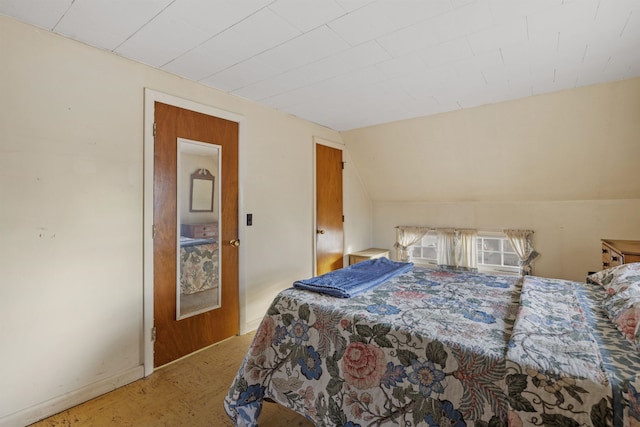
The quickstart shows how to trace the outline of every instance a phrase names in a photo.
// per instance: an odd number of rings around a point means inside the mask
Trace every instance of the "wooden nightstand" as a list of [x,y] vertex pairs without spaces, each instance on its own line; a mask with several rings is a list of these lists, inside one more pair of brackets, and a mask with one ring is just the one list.
[[605,269],[628,263],[640,262],[640,241],[622,240],[614,240],[604,239],[601,240],[602,248],[602,267]]
[[365,250],[349,254],[349,265],[351,265],[370,259],[385,257],[389,258],[389,250],[377,248],[370,248]]

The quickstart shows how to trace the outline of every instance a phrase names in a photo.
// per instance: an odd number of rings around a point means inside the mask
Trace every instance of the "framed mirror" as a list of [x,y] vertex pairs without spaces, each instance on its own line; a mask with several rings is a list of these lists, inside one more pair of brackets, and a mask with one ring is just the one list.
[[213,212],[214,191],[215,177],[206,169],[202,168],[191,174],[190,197],[190,212]]
[[220,207],[221,182],[220,178],[222,147],[212,144],[178,138],[178,174],[177,197],[178,202],[177,223],[178,227],[176,283],[176,320],[180,320],[218,308],[221,304],[221,252],[219,246],[219,231],[221,226]]

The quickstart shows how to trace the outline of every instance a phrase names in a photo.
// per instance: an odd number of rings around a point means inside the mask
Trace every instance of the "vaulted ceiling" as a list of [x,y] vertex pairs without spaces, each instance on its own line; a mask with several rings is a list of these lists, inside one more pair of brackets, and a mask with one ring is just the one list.
[[599,83],[640,76],[640,0],[82,0],[0,0],[0,13],[59,34],[340,131]]

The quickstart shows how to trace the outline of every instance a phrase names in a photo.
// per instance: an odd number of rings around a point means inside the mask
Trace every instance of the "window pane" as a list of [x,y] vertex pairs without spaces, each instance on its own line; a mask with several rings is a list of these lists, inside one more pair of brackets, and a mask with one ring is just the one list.
[[501,265],[501,254],[499,253],[486,253],[485,251],[485,264],[497,265]]
[[436,237],[435,235],[427,234],[422,238],[421,245],[424,246],[435,246],[436,244]]
[[504,246],[504,252],[512,253],[516,253],[515,252],[509,240],[505,239],[503,242]]
[[409,256],[413,258],[420,258],[421,256],[421,247],[415,246],[409,248]]
[[504,265],[507,266],[518,266],[519,264],[519,260],[517,256],[518,255],[505,253],[504,256]]
[[500,251],[500,240],[498,239],[485,239],[487,238],[483,239],[483,250],[488,251]]
[[432,247],[427,247],[429,248],[424,248],[423,252],[424,256],[424,258],[431,259],[436,259],[436,249]]

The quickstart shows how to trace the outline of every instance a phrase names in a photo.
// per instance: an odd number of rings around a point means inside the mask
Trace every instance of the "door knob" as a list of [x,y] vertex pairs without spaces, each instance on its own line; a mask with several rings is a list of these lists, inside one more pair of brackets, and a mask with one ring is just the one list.
[[239,247],[240,243],[240,241],[236,239],[234,239],[229,242],[231,246],[235,247]]
[[323,230],[319,229],[318,231],[317,229],[317,234],[325,234],[325,230]]

